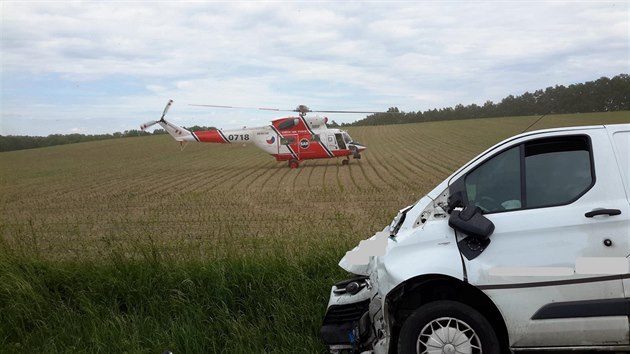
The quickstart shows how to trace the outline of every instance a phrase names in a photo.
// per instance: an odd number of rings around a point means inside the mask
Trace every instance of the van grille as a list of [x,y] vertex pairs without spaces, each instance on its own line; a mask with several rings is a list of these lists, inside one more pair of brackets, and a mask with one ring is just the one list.
[[365,312],[368,311],[369,305],[369,299],[358,303],[343,305],[334,305],[329,308],[324,320],[324,325],[329,324],[347,322],[358,321]]

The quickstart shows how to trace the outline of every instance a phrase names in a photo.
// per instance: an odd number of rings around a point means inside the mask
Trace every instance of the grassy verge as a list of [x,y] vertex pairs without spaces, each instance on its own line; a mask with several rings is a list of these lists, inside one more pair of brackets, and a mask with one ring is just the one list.
[[273,257],[262,255],[237,256],[209,261],[172,261],[155,250],[139,258],[119,257],[114,253],[108,261],[81,260],[65,261],[48,261],[15,253],[5,247],[0,253],[0,311],[3,319],[0,323],[0,344],[2,352],[78,352],[101,353],[127,352],[160,353],[169,350],[175,353],[316,353],[324,350],[318,338],[318,330],[328,299],[328,291],[333,281],[345,275],[336,265],[340,256],[338,244],[323,244],[299,259],[281,251]]

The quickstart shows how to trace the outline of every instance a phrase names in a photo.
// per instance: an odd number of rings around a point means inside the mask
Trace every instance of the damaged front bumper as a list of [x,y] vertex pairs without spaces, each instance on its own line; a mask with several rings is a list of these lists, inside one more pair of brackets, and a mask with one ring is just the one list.
[[332,287],[328,306],[324,320],[320,330],[320,337],[329,348],[330,353],[334,354],[349,353],[387,353],[387,338],[383,321],[381,299],[368,276],[357,276],[337,283]]

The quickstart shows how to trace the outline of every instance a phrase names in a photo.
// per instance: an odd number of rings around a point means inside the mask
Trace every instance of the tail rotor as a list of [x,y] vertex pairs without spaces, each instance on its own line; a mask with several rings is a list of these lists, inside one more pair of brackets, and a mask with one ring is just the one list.
[[165,116],[173,102],[173,101],[171,98],[166,105],[162,115],[160,119],[160,121],[163,121]]
[[158,120],[153,120],[145,123],[140,126],[140,129],[143,131],[156,124],[160,122],[166,123],[165,122],[164,118],[169,109],[173,102],[172,98],[171,100],[169,100],[165,107],[162,115],[160,119]]

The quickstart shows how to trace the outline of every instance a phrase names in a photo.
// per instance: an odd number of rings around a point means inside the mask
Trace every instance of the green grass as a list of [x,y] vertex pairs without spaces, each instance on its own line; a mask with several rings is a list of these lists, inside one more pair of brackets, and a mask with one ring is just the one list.
[[126,352],[161,353],[167,349],[177,353],[316,353],[324,350],[318,339],[318,330],[331,283],[344,275],[335,265],[340,256],[338,245],[329,243],[315,249],[306,257],[289,257],[281,252],[277,256],[259,255],[226,258],[219,261],[199,261],[177,262],[164,257],[158,252],[148,252],[141,258],[131,260],[114,252],[109,261],[92,260],[70,261],[41,261],[16,255],[5,249],[0,264],[0,309],[3,320],[0,329],[0,344],[3,352],[75,352],[98,353]]
[[[336,264],[346,251],[385,226],[400,208],[415,201],[469,159],[504,138],[520,133],[539,117],[516,117],[372,127],[354,127],[348,130],[354,138],[369,147],[363,158],[343,167],[338,160],[307,161],[294,171],[253,147],[190,144],[182,153],[168,136],[120,139],[0,153],[0,352],[17,353],[52,352],[102,352],[161,353],[167,349],[177,353],[319,353],[325,351],[317,333],[327,302],[331,283],[346,276]],[[547,116],[532,128],[630,122],[630,112]]]

